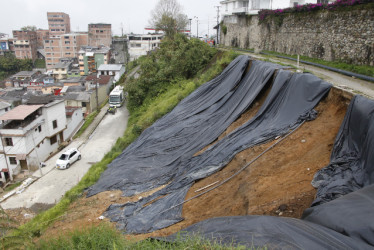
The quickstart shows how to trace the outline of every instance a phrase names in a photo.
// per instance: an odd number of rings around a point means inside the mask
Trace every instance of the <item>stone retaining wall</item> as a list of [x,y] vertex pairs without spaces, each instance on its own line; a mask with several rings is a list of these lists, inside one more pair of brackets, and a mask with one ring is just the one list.
[[306,13],[288,14],[281,17],[277,17],[260,23],[257,15],[253,16],[229,16],[224,18],[223,25],[227,27],[227,33],[223,34],[222,24],[221,27],[221,39],[220,43],[228,46],[259,50],[266,50],[289,54],[297,54],[322,59],[329,61],[341,61],[354,64],[374,66],[374,9],[338,11],[322,11]]

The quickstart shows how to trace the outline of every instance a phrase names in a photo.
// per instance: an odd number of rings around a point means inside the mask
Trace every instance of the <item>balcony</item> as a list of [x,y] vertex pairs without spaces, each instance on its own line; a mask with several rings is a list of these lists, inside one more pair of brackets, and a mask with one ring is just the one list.
[[28,40],[17,40],[13,43],[16,45],[29,45],[30,44]]
[[232,10],[232,14],[246,14],[248,11],[248,7],[238,7],[240,8],[235,8]]
[[35,127],[43,123],[44,123],[44,117],[40,116],[34,116],[21,121],[14,120],[1,126],[0,127],[0,133],[4,136],[8,135],[12,135],[25,136],[27,132],[31,130]]

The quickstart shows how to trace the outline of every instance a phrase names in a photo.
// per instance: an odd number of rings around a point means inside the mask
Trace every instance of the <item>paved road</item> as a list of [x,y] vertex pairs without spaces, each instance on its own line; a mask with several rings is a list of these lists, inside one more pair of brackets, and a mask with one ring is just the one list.
[[78,139],[70,143],[64,150],[74,147],[78,147],[82,155],[82,159],[73,164],[68,170],[57,170],[54,166],[59,154],[56,155],[46,162],[47,166],[42,168],[42,178],[39,171],[34,172],[34,177],[41,177],[26,189],[23,193],[14,195],[0,204],[5,209],[24,207],[28,208],[37,203],[54,204],[58,202],[65,193],[78,183],[93,164],[101,160],[104,155],[112,148],[118,138],[122,136],[127,126],[128,114],[127,108],[123,107],[118,109],[115,115],[109,114],[105,115],[106,108],[103,108],[96,120],[92,125],[95,128],[92,134],[87,133],[83,135]]
[[[299,69],[304,71],[308,71],[312,73],[318,77],[326,81],[331,83],[335,86],[352,92],[355,94],[360,94],[370,98],[374,100],[374,83],[351,77],[327,70],[313,66],[300,63]],[[294,61],[281,58],[272,57],[270,60],[275,63],[281,63],[296,66],[296,62]],[[258,54],[241,52],[237,51],[240,53],[249,55],[255,58],[263,59],[268,58]]]

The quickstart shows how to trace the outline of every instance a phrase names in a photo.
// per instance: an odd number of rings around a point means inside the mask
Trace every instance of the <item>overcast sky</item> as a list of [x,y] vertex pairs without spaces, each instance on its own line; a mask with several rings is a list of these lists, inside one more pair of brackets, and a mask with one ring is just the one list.
[[[71,29],[74,31],[87,31],[89,23],[110,23],[112,26],[112,31],[114,35],[120,35],[122,26],[125,34],[132,32],[138,34],[145,34],[149,32],[143,29],[148,26],[148,21],[150,17],[150,12],[159,0],[54,0],[10,0],[2,3],[0,11],[0,33],[5,33],[12,37],[12,30],[19,30],[22,26],[35,25],[37,28],[48,29],[47,12],[64,12],[69,14],[71,22]],[[211,35],[217,31],[211,29],[217,22],[217,10],[220,0],[177,0],[183,7],[184,12],[189,18],[193,18],[192,23],[192,34],[196,35],[197,25],[195,16],[198,17],[199,23],[198,27],[200,36],[207,34]]]

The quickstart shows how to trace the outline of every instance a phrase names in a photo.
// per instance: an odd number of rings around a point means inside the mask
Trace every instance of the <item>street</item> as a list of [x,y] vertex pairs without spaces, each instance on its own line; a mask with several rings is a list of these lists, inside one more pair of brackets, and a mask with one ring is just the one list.
[[[1,203],[3,209],[19,208],[22,207],[29,208],[35,204],[39,203],[48,204],[54,204],[58,202],[66,192],[78,183],[93,164],[100,161],[103,157],[112,147],[116,143],[117,138],[122,137],[127,126],[127,122],[129,113],[124,105],[113,115],[109,114],[104,115],[107,107],[103,108],[98,117],[103,116],[103,118],[91,135],[87,137],[83,136],[73,141],[59,153],[55,155],[46,162],[46,166],[34,173],[33,177],[41,177],[20,194],[16,194]],[[59,170],[55,168],[55,162],[62,152],[73,147],[78,148],[82,155],[82,159],[72,164],[70,168],[65,170]]]

